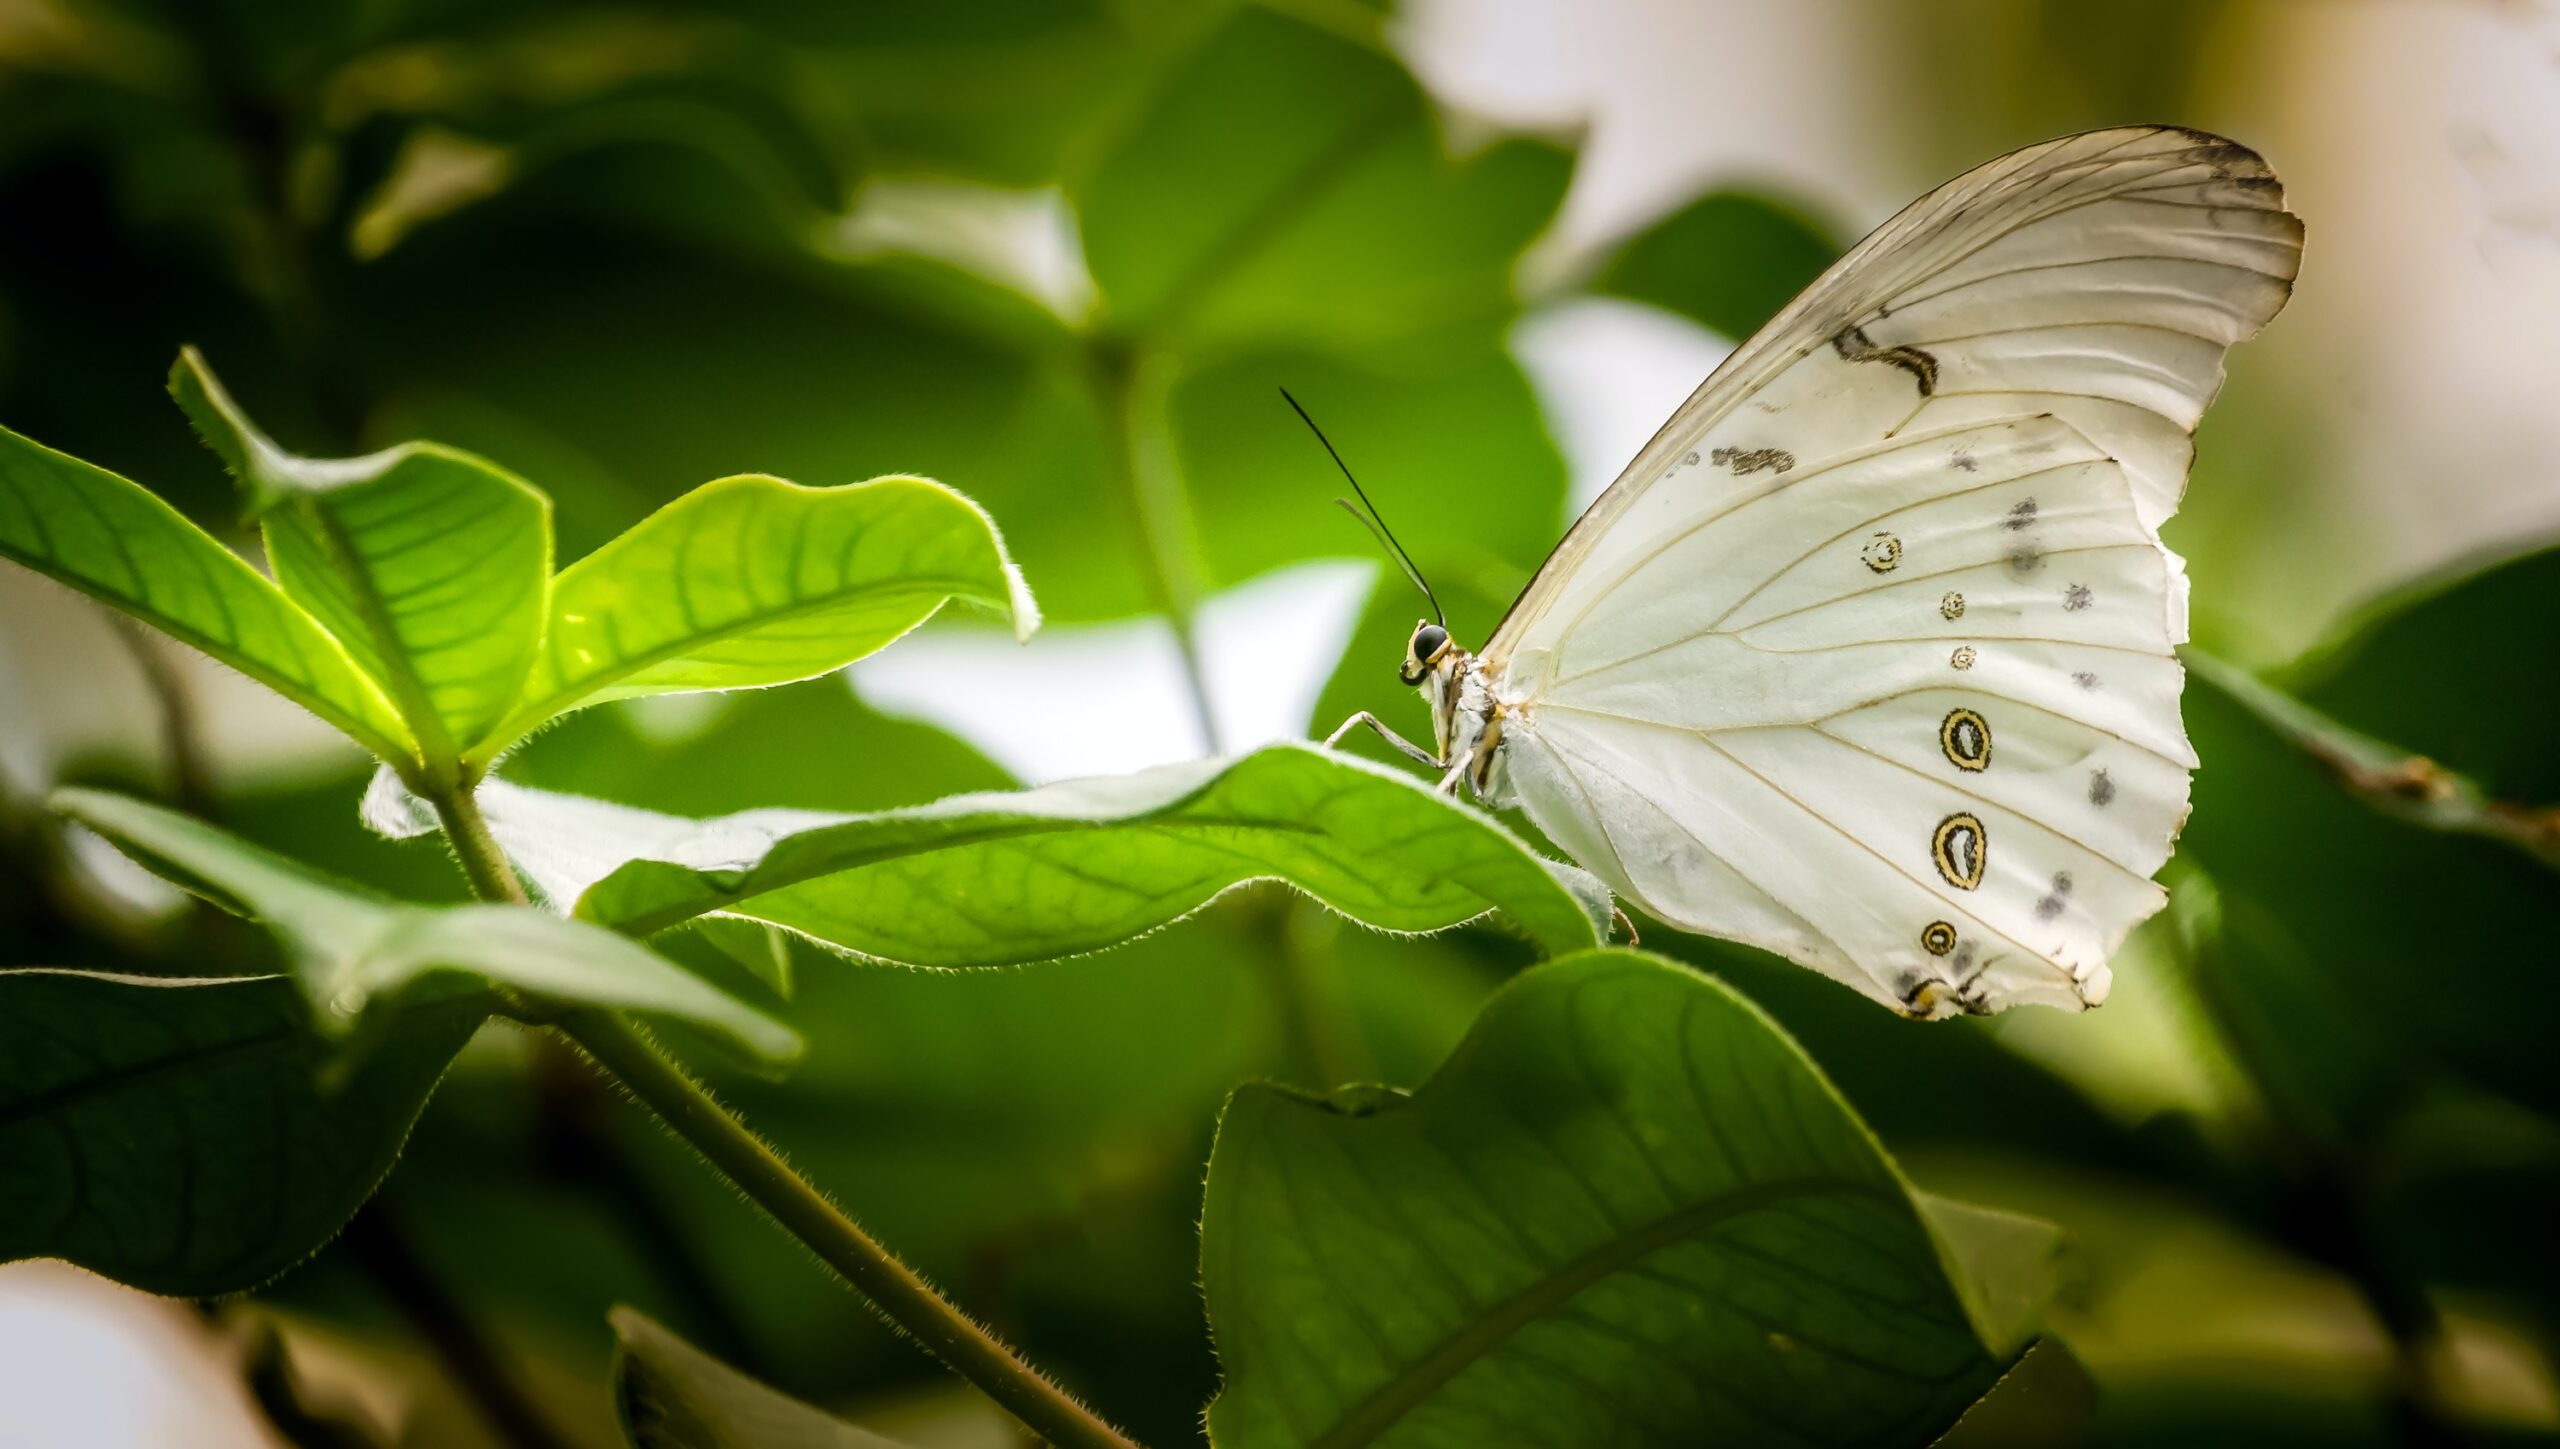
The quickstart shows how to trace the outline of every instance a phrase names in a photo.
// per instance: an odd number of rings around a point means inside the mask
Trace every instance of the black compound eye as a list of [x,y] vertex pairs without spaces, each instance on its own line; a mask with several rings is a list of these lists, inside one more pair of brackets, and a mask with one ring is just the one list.
[[1412,654],[1415,661],[1426,665],[1431,664],[1447,645],[1449,638],[1446,630],[1437,624],[1426,624],[1417,628],[1412,641]]

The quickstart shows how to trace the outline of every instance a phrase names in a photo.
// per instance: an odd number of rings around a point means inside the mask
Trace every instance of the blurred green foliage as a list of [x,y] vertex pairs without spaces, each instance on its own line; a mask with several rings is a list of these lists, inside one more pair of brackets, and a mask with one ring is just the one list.
[[[158,387],[179,346],[200,343],[286,446],[330,455],[428,435],[488,457],[550,493],[565,566],[704,479],[759,470],[822,486],[913,470],[985,503],[1054,619],[1171,611],[1283,564],[1363,546],[1321,502],[1331,481],[1274,386],[1304,398],[1400,522],[1465,638],[1481,639],[1563,525],[1564,468],[1506,336],[1521,307],[1512,263],[1562,203],[1572,152],[1520,137],[1461,152],[1362,4],[1039,0],[883,5],[97,0],[48,8],[0,57],[0,211],[36,222],[0,227],[0,422],[147,484],[209,531],[243,538],[232,492]],[[2135,1066],[2009,1021],[1913,1028],[1780,961],[1713,942],[1655,938],[1775,1015],[1921,1183],[2052,1217],[2087,1247],[2055,1323],[2097,1387],[2017,1443],[2379,1442],[2527,1434],[2560,1337],[2549,1223],[2560,1214],[2560,1078],[2544,1045],[2552,876],[2513,844],[2421,826],[2339,780],[2231,694],[2197,683],[2188,716],[2203,761],[2170,917],[2143,934],[2119,1006],[2072,1029],[2136,1034]],[[1498,930],[1390,941],[1266,889],[1069,968],[937,976],[848,965],[793,942],[790,1000],[709,939],[669,949],[802,1033],[808,1065],[783,1084],[715,1067],[718,1087],[884,1239],[1153,1444],[1191,1442],[1218,1380],[1199,1293],[1195,1230],[1218,1105],[1241,1081],[1421,1083],[1528,952]],[[880,1428],[942,1378],[657,1131],[521,1036],[492,1030],[463,1052],[385,1191],[381,1212],[573,1443],[612,1443],[607,1306],[629,1301],[757,1379]],[[872,811],[1011,782],[963,742],[874,713],[833,678],[724,698],[690,721],[606,704],[531,739],[506,767],[521,782],[690,815],[773,805]],[[2280,683],[2348,728],[2456,768],[2520,811],[2560,804],[2548,682],[2560,551],[2463,570],[2377,606]],[[1846,240],[1754,194],[1714,193],[1599,262],[1588,286],[1746,333]],[[2035,116],[2175,108],[2178,66],[2209,6],[2129,27],[2057,5],[1991,5],[1929,35],[1999,39],[1987,65]],[[8,800],[0,962],[208,975],[272,965],[272,947],[197,919],[137,932],[67,892],[61,841]],[[246,783],[209,802],[228,829],[406,900],[461,894],[437,848],[365,836],[353,762],[326,778]],[[343,1244],[231,1311],[273,1315],[294,1353],[347,1339],[391,1347],[340,1371],[440,1382],[373,1265]],[[1415,711],[1389,677],[1418,603],[1384,577],[1319,708]],[[997,267],[971,239],[992,230],[1067,243],[1061,274]],[[2045,65],[2052,53],[2138,46],[2161,61],[2092,78]],[[1985,109],[1953,160],[2026,139]],[[2199,558],[2245,568],[2252,543],[2237,529],[2192,541]],[[2285,432],[2234,393],[2230,439]],[[151,779],[151,762],[88,758],[89,778]],[[2201,1061],[2202,1085],[2161,1085],[2167,1058]]]

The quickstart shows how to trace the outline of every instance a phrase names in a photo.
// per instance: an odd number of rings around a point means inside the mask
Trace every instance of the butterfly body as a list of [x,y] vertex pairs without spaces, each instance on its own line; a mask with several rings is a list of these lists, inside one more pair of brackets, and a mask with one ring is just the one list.
[[2300,230],[2264,162],[2236,143],[2174,128],[2134,127],[2064,138],[1996,160],[1930,194],[1878,230],[1721,365],[1568,533],[1477,655],[1458,649],[1439,624],[1418,625],[1402,676],[1430,699],[1442,786],[1520,805],[1557,846],[1666,924],[1768,947],[1913,1016],[1996,1010],[2022,1000],[2082,1009],[2104,1000],[2115,946],[2166,899],[2153,880],[2183,822],[2193,758],[2179,717],[2187,580],[2157,531],[2182,493],[2196,424],[2221,379],[2222,355],[2282,306],[2299,260]]

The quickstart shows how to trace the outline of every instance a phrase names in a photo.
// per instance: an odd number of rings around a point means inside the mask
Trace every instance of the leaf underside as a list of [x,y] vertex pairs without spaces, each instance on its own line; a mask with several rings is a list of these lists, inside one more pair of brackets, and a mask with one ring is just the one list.
[[[1793,1043],[1728,988],[1651,957],[1605,951],[1533,969],[1498,996],[1442,1071],[1410,1099],[1372,1091],[1321,1102],[1272,1087],[1247,1087],[1232,1100],[1213,1155],[1203,1225],[1203,1279],[1227,1385],[1209,1414],[1213,1438],[1225,1447],[1923,1442],[1955,1419],[2023,1348],[2018,1307],[2040,1304],[2051,1229],[1999,1214],[1970,1217],[1962,1252],[1949,1249],[1871,1136]],[[2010,1319],[1990,1343],[1972,1305],[1998,1305]],[[1959,1283],[1954,1264],[2007,1281]]]

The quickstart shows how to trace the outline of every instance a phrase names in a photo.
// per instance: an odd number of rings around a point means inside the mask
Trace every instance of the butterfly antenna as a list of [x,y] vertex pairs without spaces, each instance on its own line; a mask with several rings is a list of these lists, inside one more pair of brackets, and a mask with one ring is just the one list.
[[1330,441],[1303,407],[1284,387],[1279,392],[1324,447],[1367,510],[1365,515],[1348,500],[1339,498],[1334,500],[1371,532],[1429,603],[1436,622],[1446,629],[1445,614],[1436,595],[1409,554],[1383,522],[1383,518]]

